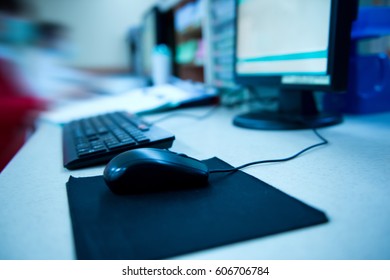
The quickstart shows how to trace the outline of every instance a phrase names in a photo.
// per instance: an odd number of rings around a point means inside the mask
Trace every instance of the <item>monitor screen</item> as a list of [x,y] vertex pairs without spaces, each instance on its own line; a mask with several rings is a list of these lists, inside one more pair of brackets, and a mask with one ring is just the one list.
[[323,112],[316,96],[317,91],[333,92],[346,90],[348,85],[349,47],[352,22],[356,18],[357,10],[357,0],[345,1],[341,0],[236,0],[236,31],[234,65],[234,73],[236,82],[241,85],[254,86],[273,86],[279,90],[278,109],[275,113],[265,112],[244,114],[235,118],[234,123],[239,126],[264,129],[292,129],[314,127],[320,127],[340,123],[342,119],[340,115],[333,112]]

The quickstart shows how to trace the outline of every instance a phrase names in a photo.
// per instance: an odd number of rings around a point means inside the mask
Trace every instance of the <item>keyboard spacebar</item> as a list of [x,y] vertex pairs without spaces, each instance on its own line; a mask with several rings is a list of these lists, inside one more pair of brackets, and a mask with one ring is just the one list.
[[92,149],[87,149],[78,151],[78,156],[80,157],[89,156],[100,153],[105,152],[106,152],[106,148],[100,148],[96,149],[90,148]]
[[110,150],[120,149],[121,148],[135,146],[136,144],[136,142],[134,141],[129,141],[127,142],[121,142],[109,144],[107,144],[107,146],[109,149]]

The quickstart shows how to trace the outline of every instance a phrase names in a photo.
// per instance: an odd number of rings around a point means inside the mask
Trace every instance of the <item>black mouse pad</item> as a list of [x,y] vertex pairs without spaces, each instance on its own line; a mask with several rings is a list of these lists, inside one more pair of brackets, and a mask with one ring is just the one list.
[[[265,183],[243,172],[239,171],[231,174],[212,174],[210,178],[210,186],[206,188],[134,195],[120,196],[110,192],[102,177],[78,178],[70,177],[67,186],[69,204],[73,227],[77,255],[78,259],[163,259],[187,253],[291,230],[327,222],[327,218],[324,213],[309,206]],[[216,158],[204,161],[211,169],[230,168],[228,164]]]

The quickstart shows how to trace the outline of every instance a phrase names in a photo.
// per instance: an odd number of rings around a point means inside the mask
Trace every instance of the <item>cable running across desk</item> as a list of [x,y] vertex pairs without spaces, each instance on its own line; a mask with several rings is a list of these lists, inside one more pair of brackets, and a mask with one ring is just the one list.
[[216,112],[217,110],[220,106],[216,105],[215,105],[208,111],[202,115],[196,115],[183,112],[179,112],[170,114],[162,117],[159,119],[149,122],[149,124],[155,124],[166,120],[172,118],[180,117],[184,117],[193,119],[198,120],[202,120],[207,118]]
[[229,169],[222,169],[210,170],[209,173],[226,173],[235,172],[241,169],[245,168],[249,166],[268,163],[284,162],[289,161],[296,158],[306,152],[320,146],[325,145],[329,143],[327,139],[320,135],[318,131],[315,129],[313,129],[314,134],[320,139],[322,140],[321,142],[308,147],[293,155],[289,157],[280,159],[264,160],[252,162],[233,168]]

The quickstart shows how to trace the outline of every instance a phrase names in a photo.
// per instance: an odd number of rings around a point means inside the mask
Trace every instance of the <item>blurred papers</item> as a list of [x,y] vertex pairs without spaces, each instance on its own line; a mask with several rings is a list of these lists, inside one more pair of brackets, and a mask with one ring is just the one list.
[[196,97],[196,94],[181,89],[171,85],[160,85],[162,86],[138,89],[116,96],[106,96],[98,97],[84,101],[72,102],[52,110],[41,115],[41,120],[60,124],[66,123],[73,120],[114,111],[123,110],[134,113],[139,113],[176,107],[182,102],[190,100]]

